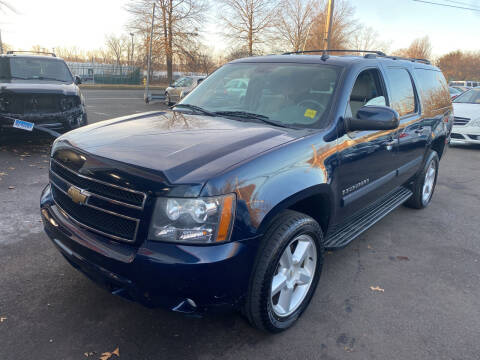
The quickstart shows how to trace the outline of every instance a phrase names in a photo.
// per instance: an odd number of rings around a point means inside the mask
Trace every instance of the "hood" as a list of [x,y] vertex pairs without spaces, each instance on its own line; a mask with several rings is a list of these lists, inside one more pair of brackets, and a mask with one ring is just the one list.
[[78,87],[74,83],[68,84],[63,83],[54,81],[40,81],[35,83],[31,81],[23,80],[13,80],[10,82],[0,82],[0,93],[12,93],[23,94],[21,93],[29,94],[33,93],[44,94],[77,95],[78,95]]
[[480,104],[460,103],[455,103],[454,101],[453,105],[454,111],[454,116],[467,118],[474,119],[480,118]]
[[186,114],[178,112],[153,112],[109,120],[83,127],[65,134],[56,141],[55,147],[71,146],[87,153],[150,170],[161,172],[171,184],[187,184],[202,183],[225,170],[249,158],[257,156],[261,153],[305,135],[309,130],[293,130],[222,118]]

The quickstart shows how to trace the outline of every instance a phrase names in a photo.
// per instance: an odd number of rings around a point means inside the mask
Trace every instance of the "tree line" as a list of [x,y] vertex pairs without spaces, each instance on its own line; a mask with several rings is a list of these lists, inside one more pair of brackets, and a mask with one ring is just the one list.
[[[92,61],[100,63],[146,67],[151,32],[152,10],[154,2],[156,7],[152,41],[152,69],[157,70],[166,70],[168,77],[168,81],[172,81],[173,70],[180,71],[209,73],[222,64],[236,58],[288,51],[298,51],[323,48],[325,37],[325,26],[327,14],[327,0],[130,0],[125,7],[130,15],[125,34],[107,36],[103,47],[95,50],[83,51],[75,47],[68,48],[58,47],[54,49],[57,54],[69,61]],[[432,48],[428,37],[414,39],[408,48],[391,50],[387,42],[379,40],[380,36],[376,30],[361,23],[356,19],[354,7],[347,0],[336,0],[332,19],[331,48],[358,50],[380,50],[397,56],[432,59]],[[457,50],[433,60],[442,69],[448,79],[467,79],[480,80],[480,52],[464,52]],[[212,39],[207,35],[205,26],[207,22],[214,23],[228,47],[224,54],[213,54],[211,43]],[[47,50],[38,45],[31,50]],[[212,12],[208,10],[213,7],[217,8],[212,17]]]

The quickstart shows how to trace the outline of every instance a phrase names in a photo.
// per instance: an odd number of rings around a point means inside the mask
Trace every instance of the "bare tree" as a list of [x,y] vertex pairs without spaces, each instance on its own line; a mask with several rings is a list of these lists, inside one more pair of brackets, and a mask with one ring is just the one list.
[[278,19],[275,23],[279,41],[287,46],[292,51],[297,51],[302,50],[306,43],[313,21],[315,14],[314,0],[284,0],[281,4],[281,10]]
[[246,49],[249,56],[253,55],[257,46],[263,44],[267,39],[267,35],[274,25],[278,15],[280,2],[279,0],[217,0],[219,4],[219,16],[226,30],[224,36],[232,40]]
[[480,80],[480,52],[464,52],[457,50],[444,55],[437,59],[436,64],[442,71],[447,79],[448,80]]
[[413,40],[409,47],[405,49],[401,49],[397,50],[394,54],[400,56],[414,58],[428,59],[431,57],[432,47],[428,36],[427,36]]
[[109,49],[113,56],[118,67],[119,66],[120,66],[122,61],[124,58],[125,52],[128,46],[128,40],[126,36],[122,36],[118,37],[113,35],[108,35],[106,38],[106,45],[108,49]]
[[380,40],[380,34],[372,28],[367,26],[359,26],[358,30],[351,35],[350,46],[353,50],[379,50],[384,52],[388,52],[388,44]]
[[182,49],[186,47],[188,43],[197,38],[199,34],[199,28],[203,20],[207,9],[205,0],[131,0],[127,7],[132,16],[130,24],[131,29],[140,34],[144,39],[148,40],[150,27],[153,2],[155,2],[157,10],[156,9],[155,23],[152,52],[158,58],[162,53],[165,57],[168,81],[171,82],[173,75],[173,59],[175,54],[181,53]]
[[[332,30],[330,44],[331,49],[345,49],[349,47],[352,36],[358,30],[360,25],[354,17],[354,8],[345,0],[337,0],[335,3],[332,25]],[[323,47],[325,36],[325,27],[327,15],[327,10],[328,2],[325,0],[320,0],[316,12],[313,25],[308,38],[307,45],[307,49],[323,49]]]

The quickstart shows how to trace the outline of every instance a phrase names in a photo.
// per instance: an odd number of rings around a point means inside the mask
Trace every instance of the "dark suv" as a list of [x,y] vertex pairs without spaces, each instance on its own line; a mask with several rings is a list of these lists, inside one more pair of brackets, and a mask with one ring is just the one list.
[[[453,119],[451,103],[446,82],[440,70],[425,61],[387,57],[379,53],[364,56],[284,55],[248,58],[234,61],[218,69],[169,112],[153,112],[110,120],[72,131],[55,140],[51,155],[50,182],[41,196],[41,209],[47,234],[64,257],[75,267],[116,294],[130,298],[149,306],[163,306],[175,311],[187,313],[229,307],[240,308],[254,326],[274,333],[290,327],[308,306],[320,278],[324,251],[341,248],[401,204],[416,208],[428,206],[433,194],[439,166]],[[242,93],[226,91],[233,78],[246,83],[246,91]]]
[[84,100],[77,85],[81,82],[80,77],[73,77],[65,61],[52,54],[48,56],[38,55],[27,55],[20,52],[10,52],[0,56],[0,119],[11,121],[0,121],[0,129],[11,128],[12,120],[16,119],[29,122],[41,127],[59,132],[64,132],[87,124],[87,117]]

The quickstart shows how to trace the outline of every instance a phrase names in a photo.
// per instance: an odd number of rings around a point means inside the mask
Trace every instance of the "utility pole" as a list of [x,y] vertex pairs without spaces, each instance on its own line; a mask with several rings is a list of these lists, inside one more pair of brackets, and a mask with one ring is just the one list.
[[326,50],[330,48],[331,38],[332,25],[333,21],[334,5],[334,0],[329,0],[328,3],[327,17],[326,22],[325,33],[324,50]]
[[147,104],[149,101],[149,87],[150,75],[151,63],[152,49],[153,29],[154,25],[155,7],[156,3],[154,1],[153,6],[152,16],[151,27],[150,40],[149,49],[149,53],[147,61],[147,77],[145,90],[144,99]]
[[134,33],[130,33],[131,39],[131,55],[130,66],[133,67],[133,63],[134,55],[133,57],[134,47]]

